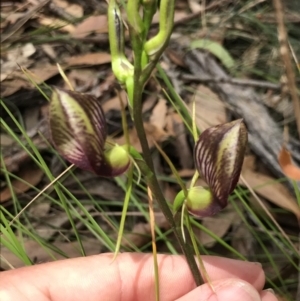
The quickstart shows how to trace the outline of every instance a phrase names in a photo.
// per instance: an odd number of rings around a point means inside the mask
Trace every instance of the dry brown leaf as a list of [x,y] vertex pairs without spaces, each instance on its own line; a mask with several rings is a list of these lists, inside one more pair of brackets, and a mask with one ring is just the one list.
[[[31,216],[34,216],[35,219],[47,218],[48,215],[49,217],[49,211],[51,207],[51,201],[37,201],[39,202],[34,202],[29,208],[28,210]],[[44,219],[43,222],[44,224]],[[56,213],[55,214],[56,216]]]
[[6,79],[10,79],[10,78],[16,70],[19,70],[19,66],[26,68],[30,67],[34,62],[34,60],[33,59],[29,59],[36,51],[36,49],[32,43],[26,43],[26,44],[15,48],[11,50],[7,53],[6,60],[2,61],[1,64],[1,72],[0,77],[2,82]]
[[[27,76],[31,77],[35,82],[36,84],[40,84],[46,81],[59,73],[57,66],[43,63],[42,65],[37,65],[33,68],[31,68],[26,71],[29,74],[24,74],[23,70],[18,70],[14,71],[12,80],[8,79],[3,81],[1,85],[1,94],[4,98],[16,92],[22,88],[29,88],[34,86],[30,83]],[[67,59],[67,66],[61,66],[63,70],[65,68],[80,65],[99,65],[111,62],[111,56],[107,53],[89,53],[83,55],[75,56]]]
[[186,12],[181,10],[179,11],[180,10],[176,11],[175,12],[174,19],[174,23],[181,22],[186,19],[189,15],[190,14]]
[[[44,64],[42,64],[28,70],[27,69],[28,75],[28,76],[32,77],[36,84],[40,84],[58,74],[59,73],[58,69],[56,65]],[[22,70],[19,71],[20,77],[24,78],[24,80],[28,81],[28,80],[26,76],[23,72]]]
[[[65,259],[65,257],[60,254],[53,251],[49,249],[47,250],[35,241],[29,240],[24,242],[24,247],[29,257],[33,262],[40,263],[48,262],[61,259]],[[0,267],[3,269],[10,269],[6,262],[15,268],[19,268],[24,266],[24,262],[6,248],[2,247],[1,250],[1,254],[5,260],[0,260]],[[73,258],[81,256],[80,250],[78,246],[78,242],[54,242],[53,245],[60,250],[70,258]],[[87,240],[83,240],[82,243],[87,256],[91,255],[100,254],[101,248],[99,240],[93,239],[89,239]],[[54,255],[54,260],[50,254]]]
[[[186,19],[189,15],[190,14],[181,10],[176,10],[174,16],[174,23],[179,22]],[[159,12],[158,12],[156,13],[155,13],[153,17],[152,24],[156,24],[159,23]]]
[[64,225],[68,224],[69,220],[69,219],[65,212],[61,211],[62,212],[55,212],[55,214],[48,213],[48,214],[41,219],[43,223],[38,223],[38,222],[34,224],[34,228],[36,229],[36,233],[42,238],[46,240],[47,240],[55,236],[57,237],[58,229],[62,229]]
[[46,55],[52,59],[54,61],[56,60],[57,56],[57,54],[55,50],[54,49],[53,45],[48,44],[45,44],[41,45],[42,50],[44,51]]
[[67,13],[73,16],[73,17],[80,18],[83,16],[83,7],[77,4],[72,3],[62,0],[52,0],[56,6],[57,5],[60,8],[64,10]]
[[[177,122],[176,113],[170,111],[166,117],[166,122],[165,129],[168,134],[169,132],[169,135],[175,137],[175,132],[177,128]],[[186,134],[185,130],[184,132],[180,132],[180,134]],[[179,123],[180,125],[180,120]],[[181,121],[182,123],[182,120]]]
[[24,88],[25,89],[30,87],[31,85],[28,81],[20,79],[14,79],[12,80],[6,80],[1,83],[1,96],[4,97],[10,96],[22,88]]
[[205,8],[204,5],[198,3],[198,1],[194,0],[189,0],[188,2],[190,10],[193,12],[191,13],[197,13],[201,11],[204,12]]
[[145,123],[145,129],[148,141],[150,147],[153,147],[154,145],[153,140],[158,143],[159,143],[167,139],[169,136],[166,132],[152,124],[148,123]]
[[[77,91],[84,92],[89,91],[90,94],[91,87],[92,88],[98,85],[98,78],[96,75],[96,71],[91,68],[87,67],[88,68],[82,68],[80,67],[79,69],[75,69],[69,70],[71,71],[67,73],[67,76],[72,86],[75,87]],[[64,83],[65,88],[68,89],[68,87],[67,83]]]
[[166,128],[168,132],[169,133],[175,137],[174,147],[179,158],[181,168],[185,169],[189,169],[193,168],[194,164],[193,154],[191,149],[188,143],[186,135],[185,126],[181,118],[177,113],[173,112],[167,116],[167,124]]
[[81,55],[71,57],[66,60],[67,63],[70,68],[70,66],[87,65],[99,65],[109,63],[111,62],[111,55],[105,52],[99,52],[97,53],[89,53]]
[[107,33],[108,31],[108,25],[107,16],[105,15],[100,15],[98,16],[92,16],[86,19],[82,22],[77,25],[71,35],[74,37],[79,38],[83,38],[90,34],[94,32],[97,33]]
[[114,74],[110,71],[106,74],[105,80],[104,80],[93,88],[91,91],[91,94],[98,98],[102,96],[107,92],[110,92],[114,86],[115,82],[115,78]]
[[14,12],[12,13],[11,13],[6,16],[5,15],[5,19],[1,20],[1,24],[0,26],[1,28],[5,28],[7,25],[8,24],[14,25],[12,24],[14,24],[26,14],[25,12]]
[[195,101],[195,110],[196,114],[195,118],[196,124],[201,132],[209,127],[214,126],[221,123],[225,123],[227,120],[226,115],[226,111],[225,107],[223,103],[216,94],[207,87],[203,85],[199,85],[196,90],[194,95],[188,106],[191,114],[192,114],[193,101]]
[[157,101],[157,96],[153,94],[152,94],[143,102],[142,113],[144,113],[148,111],[152,110],[152,109],[155,105]]
[[[41,169],[35,167],[29,166],[31,167],[27,166],[27,168],[24,168],[16,175],[23,180],[28,183],[25,183],[17,179],[12,180],[12,186],[15,193],[16,194],[20,194],[25,192],[29,190],[30,189],[30,185],[35,186],[40,182],[44,173]],[[11,196],[11,191],[9,187],[5,187],[0,193],[0,203],[2,203],[10,199],[12,195]]]
[[[269,219],[268,213],[266,212],[271,212],[272,208],[272,207],[271,203],[263,198],[257,198],[252,195],[249,195],[248,199],[252,209],[254,212],[256,214],[260,216],[260,218],[265,219],[263,218]],[[272,215],[275,219],[277,218],[277,214],[273,212],[272,211]],[[262,207],[262,203],[264,207],[265,205],[266,210]]]
[[30,108],[25,110],[23,114],[24,125],[26,130],[29,131],[30,131],[35,128],[39,121],[40,115],[40,108],[38,107],[32,107]]
[[192,178],[195,173],[195,169],[182,169],[178,171],[179,176],[183,178]]
[[[291,195],[286,187],[282,184],[276,181],[276,179],[271,177],[254,171],[250,169],[243,168],[242,174],[246,181],[255,192],[259,195],[265,198],[269,201],[275,204],[280,207],[292,212],[300,219],[300,209],[297,204],[295,198]],[[240,181],[240,184],[243,185],[242,181]]]
[[295,165],[292,161],[292,159],[289,151],[288,151],[283,145],[278,157],[279,164],[284,174],[289,178],[296,181],[300,181],[300,168]]
[[44,15],[40,15],[39,19],[39,23],[42,25],[52,28],[54,28],[60,31],[65,32],[72,34],[72,31],[73,33],[75,29],[74,25],[70,24],[68,21],[64,21],[60,19],[56,18],[51,18]]
[[[129,246],[133,244],[138,247],[140,247],[151,241],[151,228],[149,223],[136,223],[130,233],[126,233],[123,237],[122,240],[122,246],[124,247]],[[170,227],[169,223],[166,219],[162,214],[156,214],[155,217],[155,225],[160,229],[169,229]]]
[[[116,96],[103,103],[102,106],[103,110],[105,113],[111,110],[117,110],[121,111],[121,107],[120,100],[118,96]],[[120,93],[120,95],[125,109],[127,106],[128,102],[123,100],[127,99],[127,95],[125,91],[123,89]]]
[[[145,130],[148,142],[150,148],[154,147],[154,145],[153,141],[159,143],[167,139],[169,136],[166,132],[149,123],[145,122],[144,125]],[[137,152],[142,152],[140,142],[135,128],[134,128],[130,130],[129,131],[129,136],[131,145],[136,148]],[[126,143],[126,140],[124,136],[114,139],[114,140],[116,144],[122,145]]]
[[167,107],[166,100],[162,99],[160,99],[152,111],[152,113],[150,119],[150,123],[154,125],[160,129],[164,129],[166,123]]
[[[202,223],[202,225],[212,232],[217,236],[220,238],[224,237],[235,220],[237,220],[239,217],[236,211],[232,210],[225,210],[219,214],[213,217],[209,217],[203,218]],[[200,234],[200,240],[202,244],[208,247],[212,247],[215,245],[216,241],[215,239],[203,231],[201,231]]]
[[166,50],[166,54],[171,61],[176,65],[184,68],[186,67],[184,60],[184,58],[178,54],[179,53],[175,51],[170,48],[167,48]]
[[[13,94],[22,88],[29,89],[35,86],[29,81],[28,77],[32,79],[36,84],[40,84],[54,76],[59,73],[57,66],[48,64],[42,63],[42,65],[37,64],[34,68],[26,69],[25,65],[26,74],[21,70],[16,70],[5,80],[1,84],[1,96],[6,97]],[[24,67],[24,65],[21,66]]]
[[[99,177],[95,176],[94,178],[88,178],[88,180],[82,181],[81,182],[90,194],[94,196],[100,197],[101,199],[112,200],[120,199],[124,198],[124,193],[120,187],[116,186],[116,184],[115,183],[110,181],[103,178],[103,179],[99,180]],[[68,188],[73,194],[74,195],[84,197],[86,196],[86,192],[79,188],[77,182],[73,183],[75,184],[68,184]]]
[[133,244],[138,247],[140,247],[144,245],[151,240],[151,238],[150,225],[145,223],[139,223],[135,224],[131,232],[126,234],[122,237],[122,245],[123,247],[127,247]]
[[0,133],[0,137],[1,147],[7,147],[12,145],[15,141],[11,136],[3,133]]
[[246,256],[252,255],[254,251],[255,239],[251,232],[244,222],[243,221],[242,223],[240,218],[233,222],[235,223],[234,224],[232,230],[232,237],[231,239],[232,247],[240,253]]
[[33,55],[36,51],[36,50],[35,46],[31,43],[26,43],[26,44],[22,46],[9,51],[7,55],[7,59],[10,61],[12,61],[16,64],[23,64],[22,59],[23,58],[28,58]]
[[171,203],[173,203],[173,200],[174,202],[176,195],[177,197],[178,190],[174,188],[176,187],[174,185],[172,186],[167,182],[164,183],[164,188],[163,188],[165,199]]

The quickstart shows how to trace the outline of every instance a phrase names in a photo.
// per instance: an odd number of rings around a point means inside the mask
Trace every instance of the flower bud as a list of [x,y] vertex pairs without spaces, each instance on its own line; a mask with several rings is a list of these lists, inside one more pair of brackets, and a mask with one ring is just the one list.
[[[219,125],[206,129],[201,135],[194,148],[194,159],[197,170],[207,183],[212,195],[211,203],[206,206],[206,215],[203,215],[202,209],[198,210],[198,214],[192,209],[192,213],[198,216],[206,216],[215,214],[225,207],[228,202],[228,198],[235,188],[239,179],[240,175],[247,143],[247,131],[242,119]],[[194,204],[189,204],[195,207]]]
[[144,48],[145,51],[149,57],[155,56],[157,53],[160,55],[162,50],[168,42],[171,35],[174,23],[175,0],[161,0],[160,3],[159,29],[159,31],[156,36],[155,36],[145,43]]
[[186,196],[185,198],[184,191],[180,191],[175,198],[173,206],[175,212],[182,206],[184,202],[189,212],[190,213],[198,217],[201,217],[208,216],[212,215],[211,208],[211,204],[213,200],[213,196],[210,190],[208,190],[200,186],[196,186],[191,188],[187,191],[187,198]]
[[51,136],[54,146],[65,159],[79,168],[91,171],[101,176],[116,176],[121,174],[129,168],[130,161],[128,153],[124,154],[125,149],[120,150],[121,146],[117,146],[116,150],[112,149],[105,155],[105,142],[107,135],[107,130],[105,116],[98,100],[94,96],[66,90],[55,88],[52,94],[49,110],[49,119]]
[[121,84],[124,84],[128,77],[133,77],[134,71],[133,65],[129,61],[125,56],[124,47],[125,44],[124,39],[123,23],[121,13],[119,8],[115,0],[110,0],[108,7],[108,19],[109,39],[111,56],[112,64],[112,69],[114,74]]
[[121,174],[127,170],[130,164],[130,158],[128,154],[127,147],[117,145],[105,152],[105,161],[108,165],[109,166],[113,166],[113,172],[112,176],[116,176]]

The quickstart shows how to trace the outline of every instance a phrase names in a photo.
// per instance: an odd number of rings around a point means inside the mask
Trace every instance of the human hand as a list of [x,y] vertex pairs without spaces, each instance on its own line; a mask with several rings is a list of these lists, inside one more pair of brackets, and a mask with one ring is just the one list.
[[[154,293],[154,275],[152,254],[122,253],[112,262],[113,254],[109,253],[99,255],[70,259],[53,262],[7,271],[0,273],[0,301],[7,301],[15,300],[22,301],[112,301],[116,300],[127,301],[146,301],[155,300]],[[206,268],[210,276],[216,293],[213,293],[208,284],[196,287],[184,256],[158,255],[160,300],[164,301],[171,300],[186,301],[191,300],[204,301],[276,301],[277,299],[270,291],[262,291],[265,280],[263,270],[259,264],[252,263],[211,256],[202,256]]]

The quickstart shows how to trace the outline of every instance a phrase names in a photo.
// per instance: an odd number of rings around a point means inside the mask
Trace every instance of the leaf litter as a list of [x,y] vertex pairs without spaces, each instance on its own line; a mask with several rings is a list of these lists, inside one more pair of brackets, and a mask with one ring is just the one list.
[[[105,9],[95,11],[84,3],[55,0],[51,8],[46,1],[41,5],[31,2],[21,1],[1,12],[1,30],[5,38],[1,55],[1,96],[9,100],[22,91],[31,91],[34,87],[19,67],[23,67],[38,85],[64,85],[58,74],[56,63],[60,63],[76,90],[94,94],[102,104],[107,117],[112,140],[120,144],[126,141],[120,124],[121,108],[119,98],[115,91],[118,86],[110,69],[110,58],[107,40],[107,20]],[[262,54],[267,52],[267,44],[264,37],[260,40],[241,19],[231,21],[217,12],[222,10],[216,2],[209,2],[205,8],[196,1],[189,1],[188,5],[192,13],[186,12],[186,1],[179,1],[175,15],[177,27],[173,42],[179,39],[186,41],[189,34],[201,49],[213,54],[230,69],[234,59],[234,67],[247,78],[253,76],[251,68],[255,68],[265,59],[269,74],[278,74],[278,67]],[[148,143],[154,153],[156,143],[162,145],[178,169],[178,174],[188,181],[194,174],[192,141],[191,136],[187,133],[181,118],[162,97],[159,86],[156,90],[150,80],[143,104],[144,122]],[[269,207],[270,210],[284,210],[293,214],[299,219],[300,211],[294,196],[284,182],[280,182],[266,168],[261,168],[262,162],[254,164],[253,153],[246,157],[242,173],[247,182]],[[208,81],[200,84],[189,83],[188,89],[183,89],[184,98],[191,114],[193,102],[196,108],[196,123],[201,132],[210,126],[226,122],[231,118],[232,110],[216,92],[212,90]],[[20,200],[27,199],[26,194],[31,195],[30,185],[39,187],[45,185],[44,174],[34,166],[28,154],[13,143],[2,147],[6,168],[25,181],[12,180],[15,193]],[[243,224],[233,208],[229,206],[228,211],[214,217],[202,220],[202,225],[219,237],[225,239],[230,239],[232,246],[246,256],[255,254],[255,246],[252,235]],[[123,200],[124,192],[113,182],[103,180],[75,171],[77,177],[81,178],[88,191],[99,200]],[[67,217],[57,214],[57,219],[51,215],[52,207],[43,198],[32,208],[34,215],[47,218],[47,225],[38,222],[34,225],[44,231],[45,239],[57,236],[57,229],[65,223]],[[132,224],[128,228],[127,238],[140,247],[150,242],[150,230],[148,222],[131,219]],[[282,148],[278,156],[279,163],[286,176],[299,180],[298,174],[299,159],[293,161],[286,149]],[[162,64],[167,65],[173,64],[171,70],[179,68],[180,72],[174,74],[173,79],[182,90],[183,85],[181,74],[188,73],[183,59],[170,48],[166,51],[172,56],[171,63],[162,58]],[[35,242],[29,241],[25,243],[31,258],[35,258],[39,262],[51,260]],[[195,20],[201,13],[205,18],[204,28],[199,28],[193,33],[182,31],[182,24]],[[218,243],[209,235],[199,230],[196,235],[208,249],[218,249]],[[76,242],[60,242],[54,243],[71,257],[81,255],[73,251]],[[37,132],[33,142],[45,157],[49,156],[49,147]],[[170,203],[179,189],[178,185],[161,181]],[[85,195],[74,182],[66,179],[64,183],[69,190],[80,199],[86,199]],[[161,173],[174,181],[169,169],[163,164],[160,157],[155,155],[155,164]],[[101,248],[93,239],[84,242],[88,254],[95,254],[101,252]],[[136,131],[129,122],[128,129],[131,144],[141,151]],[[11,192],[6,185],[1,191],[1,202],[5,207],[11,199]],[[253,16],[266,22],[275,23],[274,15],[266,13],[260,15],[255,10]],[[4,257],[15,267],[22,265],[19,260],[4,250]],[[297,14],[292,15],[287,11],[287,22],[297,22]],[[164,221],[159,221],[160,216],[157,211],[157,223],[163,230],[168,228]],[[33,32],[39,25],[42,31],[28,39],[27,32]],[[251,7],[241,4],[240,12],[251,12]],[[26,131],[30,129],[37,120],[28,120]],[[269,90],[261,93],[277,96],[275,92]],[[30,115],[30,109],[21,112],[22,116]],[[217,24],[227,24],[220,30],[216,30]],[[64,166],[53,163],[59,170],[63,170]],[[39,119],[46,117],[38,110]],[[249,204],[255,206],[254,201],[249,197]],[[153,23],[158,24],[157,14]],[[99,36],[104,34],[104,39],[100,41]],[[247,218],[251,218],[248,213],[243,211]],[[129,247],[128,243],[124,239],[124,246]],[[146,202],[146,198],[141,197],[141,202]],[[206,186],[200,178],[200,185]],[[240,49],[233,45],[242,45]],[[260,7],[258,2],[253,7]],[[249,69],[242,70],[243,65]],[[235,35],[229,35],[234,31]],[[57,221],[61,218],[61,224]]]

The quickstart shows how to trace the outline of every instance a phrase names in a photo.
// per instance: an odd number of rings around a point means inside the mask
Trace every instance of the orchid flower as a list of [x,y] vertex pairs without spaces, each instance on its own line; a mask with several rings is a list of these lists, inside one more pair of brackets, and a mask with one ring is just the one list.
[[53,91],[50,103],[49,117],[50,129],[52,141],[56,149],[65,159],[79,168],[93,172],[98,175],[102,176],[111,177],[117,176],[125,172],[128,168],[130,164],[130,157],[125,147],[121,146],[115,146],[107,150],[105,148],[105,143],[107,136],[107,127],[104,113],[99,102],[96,97],[87,94],[55,88]]
[[188,190],[186,195],[181,190],[175,199],[174,206],[175,211],[184,201],[188,210],[193,216],[201,217],[212,216],[227,206],[228,202],[228,198],[235,188],[238,182],[241,171],[247,143],[247,132],[246,127],[242,119],[211,127],[205,130],[200,136],[194,148],[194,159],[197,170],[206,182],[208,186],[208,190],[202,187],[193,187]]

